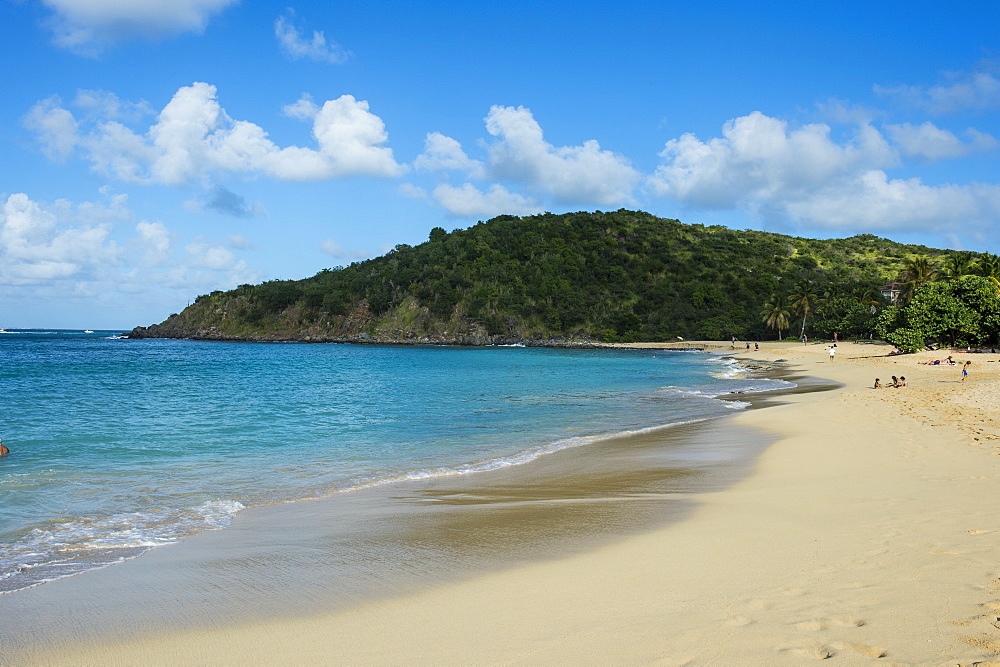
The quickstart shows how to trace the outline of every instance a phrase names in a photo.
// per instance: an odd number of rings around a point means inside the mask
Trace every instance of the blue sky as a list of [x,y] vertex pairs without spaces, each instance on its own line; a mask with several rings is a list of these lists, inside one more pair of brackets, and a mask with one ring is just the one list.
[[871,233],[905,242],[1000,253],[1000,5],[984,2],[752,3],[738,2],[323,2],[273,3],[232,0],[0,0],[0,291],[0,327],[129,328],[161,321],[203,293],[266,280],[299,278],[425,240],[432,227],[463,228],[496,215],[632,208],[686,221],[822,238]]

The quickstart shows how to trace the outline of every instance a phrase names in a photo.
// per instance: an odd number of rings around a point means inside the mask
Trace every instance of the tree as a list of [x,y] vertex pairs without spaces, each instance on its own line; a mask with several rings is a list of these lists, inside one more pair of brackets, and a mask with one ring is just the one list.
[[935,265],[930,262],[926,257],[922,256],[910,259],[900,277],[903,283],[903,287],[900,297],[900,301],[904,304],[908,303],[912,298],[918,287],[923,284],[934,280],[937,272]]
[[978,259],[975,266],[975,271],[977,275],[987,278],[1000,290],[1000,257],[989,253],[984,253]]
[[950,281],[934,281],[920,285],[909,304],[903,307],[887,309],[879,321],[878,334],[904,351],[918,351],[931,341],[952,345],[978,345],[984,343],[996,343],[1000,334],[1000,298],[992,282],[980,276],[964,276]]
[[789,296],[790,305],[796,315],[802,315],[802,321],[800,337],[804,336],[807,318],[810,315],[814,314],[822,304],[822,300],[817,292],[813,281],[809,280],[802,280],[796,286],[794,290]]
[[781,340],[782,336],[782,331],[788,329],[790,325],[790,313],[785,304],[786,298],[778,294],[773,294],[765,305],[761,313],[764,323],[767,327],[778,331],[778,339]]
[[973,275],[975,268],[975,264],[974,253],[967,251],[961,251],[948,256],[939,272],[941,278],[948,280],[955,280],[964,276]]

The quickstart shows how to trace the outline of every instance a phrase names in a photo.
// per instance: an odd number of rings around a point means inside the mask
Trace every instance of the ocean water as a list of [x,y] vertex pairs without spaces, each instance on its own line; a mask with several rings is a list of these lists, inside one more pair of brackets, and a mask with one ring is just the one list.
[[200,531],[225,528],[237,513],[249,507],[298,501],[411,479],[466,474],[529,462],[552,452],[619,435],[721,416],[746,404],[717,398],[735,392],[764,391],[790,385],[785,381],[756,377],[727,358],[702,353],[622,350],[564,350],[512,347],[487,348],[227,343],[180,340],[125,340],[108,331],[14,331],[0,332],[0,437],[12,452],[0,464],[0,592],[9,592],[113,564]]

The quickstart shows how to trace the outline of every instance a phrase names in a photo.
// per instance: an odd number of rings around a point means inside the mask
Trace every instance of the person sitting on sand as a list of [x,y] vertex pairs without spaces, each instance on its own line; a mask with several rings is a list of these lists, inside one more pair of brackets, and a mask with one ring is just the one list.
[[897,387],[905,387],[907,386],[907,382],[905,377],[904,376],[900,376],[898,382]]
[[876,378],[874,382],[874,388],[878,389],[879,388],[883,388],[879,378]]
[[944,363],[947,365],[951,365],[952,366],[957,365],[950,355],[946,358],[946,359]]
[[898,379],[895,375],[891,377],[891,383],[887,386],[895,387],[893,388],[898,387]]

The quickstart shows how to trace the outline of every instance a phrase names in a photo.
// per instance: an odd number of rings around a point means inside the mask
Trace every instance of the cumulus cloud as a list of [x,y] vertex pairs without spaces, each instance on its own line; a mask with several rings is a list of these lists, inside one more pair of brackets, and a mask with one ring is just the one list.
[[24,126],[36,134],[44,155],[51,160],[62,162],[72,155],[80,139],[78,135],[78,124],[72,113],[61,107],[62,101],[57,97],[53,96],[35,104],[23,119]]
[[[545,210],[539,198],[548,198],[561,203],[611,205],[616,206],[633,203],[633,193],[641,177],[624,156],[601,148],[597,141],[589,140],[578,146],[555,146],[545,141],[542,130],[528,108],[493,106],[485,120],[487,132],[496,139],[486,147],[486,161],[470,158],[458,141],[439,132],[426,134],[424,151],[413,161],[414,170],[432,172],[444,177],[451,172],[460,172],[466,179],[495,181],[484,190],[469,182],[459,186],[443,183],[432,190],[432,199],[456,216],[487,216],[505,213],[521,215]],[[426,190],[410,184],[402,193],[412,198],[427,198]],[[508,183],[523,188],[527,194],[520,194],[508,188]]]
[[[402,174],[405,168],[395,162],[391,149],[382,145],[389,139],[381,119],[370,112],[368,103],[346,94],[310,111],[316,148],[275,145],[264,129],[252,122],[232,119],[217,102],[215,86],[199,82],[180,88],[145,133],[139,134],[114,118],[90,123],[86,129],[54,98],[37,103],[26,115],[23,123],[35,133],[44,152],[58,158],[78,150],[99,174],[128,182],[180,185],[203,180],[217,173],[261,174],[281,180],[309,181],[358,175],[393,177]],[[295,107],[301,115],[309,108],[300,100]]]
[[168,2],[151,2],[147,0],[42,0],[54,13],[48,23],[54,34],[54,43],[79,55],[95,57],[116,43],[136,38],[158,39],[186,32],[202,33],[210,18],[240,0],[172,0]]
[[905,155],[933,160],[947,159],[963,157],[969,154],[991,150],[997,147],[997,140],[990,135],[971,129],[965,131],[970,141],[964,142],[952,132],[940,128],[929,121],[919,125],[903,124],[886,126],[886,130],[891,138],[901,149]]
[[522,107],[493,106],[485,120],[487,131],[499,140],[489,146],[489,167],[494,176],[525,184],[531,189],[545,193],[561,201],[616,205],[632,201],[632,193],[640,178],[639,174],[623,156],[601,148],[597,141],[589,140],[578,146],[557,147],[545,141],[542,130],[529,109]]
[[284,16],[279,17],[274,24],[275,34],[282,52],[291,60],[308,59],[324,63],[340,64],[347,61],[351,54],[335,42],[327,40],[323,31],[313,31],[311,37],[305,37],[296,26],[292,24],[295,14],[293,10],[289,9]]
[[948,83],[931,86],[898,85],[894,86],[874,86],[875,94],[894,99],[903,104],[925,110],[931,113],[941,115],[954,113],[967,110],[988,111],[1000,109],[1000,78],[995,74],[985,71],[951,73]]
[[[16,193],[8,197],[0,214],[0,285],[21,285],[56,280],[63,280],[90,275],[108,265],[115,265],[119,262],[120,249],[110,237],[113,224],[109,221],[120,217],[118,212],[110,212],[105,216],[93,205],[82,210],[62,200],[51,208],[33,201],[25,193]],[[59,212],[79,222],[68,224],[60,218]]]
[[157,222],[140,221],[136,226],[138,241],[137,245],[141,251],[145,263],[150,266],[162,266],[166,265],[170,256],[172,241],[169,231],[163,223]]
[[490,217],[502,214],[525,215],[541,212],[544,208],[536,201],[510,191],[498,184],[491,185],[488,191],[484,192],[467,182],[459,187],[443,184],[436,187],[432,194],[435,201],[453,215],[475,217]]
[[[149,316],[162,319],[163,302],[183,303],[193,295],[259,281],[263,277],[230,250],[235,244],[198,239],[177,250],[174,235],[163,222],[142,220],[135,222],[124,195],[106,195],[101,201],[74,203],[63,199],[48,203],[33,200],[25,193],[14,193],[0,204],[0,286],[6,303],[23,303],[25,312],[44,313],[47,318],[92,317],[96,304],[103,304],[115,313],[138,309],[148,310]],[[123,321],[128,323],[133,315],[123,315]]]
[[660,156],[664,159],[647,184],[653,193],[673,198],[685,203],[714,208],[730,208],[736,206],[753,206],[754,202],[779,202],[806,196],[817,187],[852,174],[860,169],[894,165],[899,160],[884,138],[870,126],[862,126],[853,141],[845,145],[836,144],[830,137],[830,127],[824,124],[812,124],[791,131],[784,121],[755,112],[725,123],[721,137],[704,142],[689,133],[667,142]]
[[853,138],[840,144],[831,138],[829,126],[818,124],[792,129],[785,122],[756,112],[725,123],[721,136],[703,142],[690,133],[667,143],[661,156],[664,160],[646,184],[652,193],[689,205],[716,208],[738,208],[767,219],[786,219],[820,229],[938,231],[950,225],[977,224],[991,219],[1000,201],[1000,185],[926,185],[919,179],[890,179],[885,170],[900,165],[899,151],[938,158],[960,151],[968,152],[972,143],[990,143],[991,137],[975,135],[969,145],[932,126],[895,126],[893,132],[901,147],[897,151],[873,126],[861,125]]
[[424,152],[415,159],[413,164],[414,168],[423,171],[435,171],[454,170],[466,172],[471,178],[478,178],[483,176],[483,164],[468,157],[457,140],[437,132],[433,132],[426,135]]

